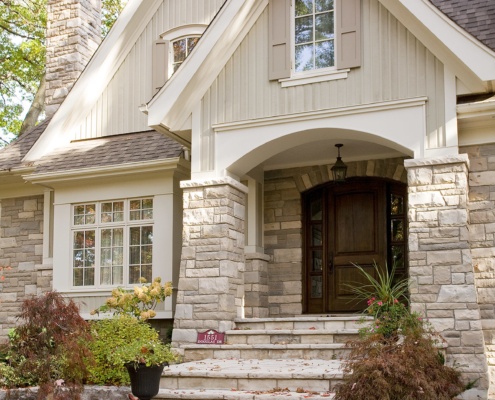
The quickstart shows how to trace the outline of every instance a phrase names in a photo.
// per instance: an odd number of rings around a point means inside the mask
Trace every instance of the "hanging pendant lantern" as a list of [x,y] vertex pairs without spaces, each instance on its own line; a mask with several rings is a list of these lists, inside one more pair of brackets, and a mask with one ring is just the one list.
[[337,159],[335,163],[332,167],[331,169],[333,176],[334,181],[338,183],[341,183],[345,181],[346,177],[347,170],[347,166],[342,160],[340,154],[340,148],[343,147],[343,144],[337,144],[334,146],[338,148],[338,155]]

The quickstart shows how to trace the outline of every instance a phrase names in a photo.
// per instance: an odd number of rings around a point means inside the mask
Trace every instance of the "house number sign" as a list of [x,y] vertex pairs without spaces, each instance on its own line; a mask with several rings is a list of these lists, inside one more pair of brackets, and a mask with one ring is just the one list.
[[197,343],[198,344],[223,344],[224,340],[225,334],[217,331],[215,330],[208,330],[204,332],[198,332]]

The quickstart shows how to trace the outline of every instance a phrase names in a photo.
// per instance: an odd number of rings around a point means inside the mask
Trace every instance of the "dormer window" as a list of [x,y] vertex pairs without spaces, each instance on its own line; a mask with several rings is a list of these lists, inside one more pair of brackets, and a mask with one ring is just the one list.
[[195,47],[206,28],[206,25],[200,24],[192,24],[178,27],[170,30],[160,35],[160,39],[153,42],[153,77],[152,81],[153,95],[163,87],[167,81],[177,70],[191,53]]
[[179,67],[187,57],[193,49],[199,40],[199,36],[194,37],[189,37],[176,40],[172,42],[172,49],[173,53],[171,73],[173,74]]

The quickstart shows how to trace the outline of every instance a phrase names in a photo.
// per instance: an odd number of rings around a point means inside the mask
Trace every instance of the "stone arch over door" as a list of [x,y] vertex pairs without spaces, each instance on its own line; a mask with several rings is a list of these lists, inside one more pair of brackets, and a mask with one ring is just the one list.
[[[260,287],[266,287],[267,293],[257,293],[266,297],[267,316],[282,316],[299,315],[303,313],[303,219],[301,203],[302,193],[312,188],[332,181],[331,168],[333,164],[322,165],[265,171],[264,201],[264,240],[265,254],[269,256],[264,273],[259,275],[259,280]],[[404,165],[404,158],[391,158],[387,159],[347,162],[348,168],[348,177],[374,177],[385,178],[396,182],[407,183],[407,175]],[[253,293],[246,289],[246,299],[255,297]],[[246,309],[249,310],[249,302],[246,300]]]

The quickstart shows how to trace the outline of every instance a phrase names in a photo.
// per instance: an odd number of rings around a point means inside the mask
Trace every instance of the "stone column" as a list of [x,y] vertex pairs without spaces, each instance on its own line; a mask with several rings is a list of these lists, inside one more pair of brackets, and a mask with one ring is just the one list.
[[245,317],[251,318],[265,318],[269,316],[268,299],[268,262],[271,258],[263,253],[247,253],[245,256],[246,260],[245,275]]
[[246,187],[230,177],[224,177],[206,181],[185,181],[180,183],[184,193],[183,242],[177,300],[172,341],[175,348],[179,350],[182,344],[195,343],[197,339],[197,332],[212,328],[221,332],[234,328],[234,318],[244,316],[244,235]]
[[477,298],[469,239],[468,190],[468,159],[466,155],[447,156],[436,159],[406,160],[405,165],[408,171],[409,199],[409,247],[412,309],[425,315],[437,331],[441,333],[448,345],[447,354],[447,362],[460,370],[466,382],[476,380],[475,388],[466,393],[464,398],[486,398],[488,384],[487,367],[480,313]]
[[66,97],[72,86],[88,63],[101,41],[101,0],[47,0],[46,67],[45,111],[48,117],[52,116]]

